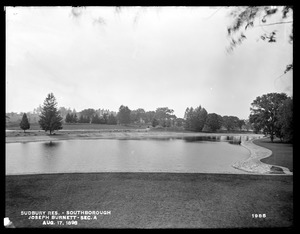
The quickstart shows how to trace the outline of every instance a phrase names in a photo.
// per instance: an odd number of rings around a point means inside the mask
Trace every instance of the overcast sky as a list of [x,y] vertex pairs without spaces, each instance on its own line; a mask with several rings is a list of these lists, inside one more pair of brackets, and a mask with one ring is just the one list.
[[[142,107],[147,111],[162,107],[172,108],[176,117],[183,117],[186,107],[202,106],[210,113],[216,113],[222,115],[233,115],[246,120],[249,116],[251,102],[258,96],[272,92],[284,92],[292,96],[292,71],[282,76],[285,66],[292,62],[292,46],[288,41],[291,24],[283,24],[272,26],[258,26],[246,32],[247,40],[231,54],[226,53],[229,42],[227,35],[227,28],[233,20],[227,15],[233,8],[221,7],[174,7],[152,8],[134,7],[117,9],[113,7],[81,8],[57,7],[37,7],[33,8],[23,7],[6,7],[6,112],[28,112],[42,104],[48,93],[53,92],[59,106],[74,108],[78,111],[88,108],[102,108],[118,111],[120,105],[126,105],[132,110]],[[271,44],[258,39],[263,32],[270,32],[275,27],[278,31],[277,42]]]

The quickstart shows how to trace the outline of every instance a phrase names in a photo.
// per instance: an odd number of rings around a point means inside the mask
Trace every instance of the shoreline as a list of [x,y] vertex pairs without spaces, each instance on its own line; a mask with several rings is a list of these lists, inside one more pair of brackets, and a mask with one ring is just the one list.
[[[264,147],[262,147],[258,145],[253,142],[255,139],[251,139],[253,140],[245,141],[241,142],[241,145],[250,151],[250,157],[247,159],[243,161],[239,161],[233,164],[232,167],[241,170],[251,173],[260,174],[268,174],[293,175],[293,171],[292,173],[288,168],[282,166],[267,164],[262,162],[261,159],[267,158],[268,157],[272,155],[272,151],[271,150]],[[277,173],[272,170],[274,166],[282,169],[282,173]]]
[[177,138],[189,137],[212,136],[246,136],[250,137],[261,138],[262,136],[261,134],[247,133],[214,133],[192,132],[173,132],[161,131],[133,130],[123,130],[103,131],[77,130],[71,131],[67,130],[63,132],[58,132],[54,135],[45,134],[44,132],[36,131],[28,132],[26,133],[10,131],[12,132],[6,132],[6,143],[14,143],[37,142],[51,141],[70,140],[86,140],[93,139],[91,140],[100,139],[150,139]]

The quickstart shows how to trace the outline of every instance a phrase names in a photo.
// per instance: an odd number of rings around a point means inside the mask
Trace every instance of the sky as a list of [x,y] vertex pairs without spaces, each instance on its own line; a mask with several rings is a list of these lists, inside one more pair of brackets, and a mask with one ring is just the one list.
[[[225,50],[229,45],[229,39],[227,35],[227,28],[233,20],[228,14],[235,8],[229,7],[122,7],[121,9],[113,7],[88,7],[82,8],[60,7],[6,7],[6,112],[28,112],[42,104],[48,94],[52,92],[56,98],[59,107],[74,108],[78,111],[89,108],[117,111],[122,104],[133,110],[142,108],[146,111],[154,111],[159,107],[168,107],[174,110],[175,115],[182,118],[187,107],[204,107],[208,113],[216,113],[220,115],[233,115],[245,120],[249,117],[251,104],[256,97],[273,92],[283,92],[290,96],[293,96],[293,72],[283,75],[286,65],[293,62],[293,48],[288,39],[292,24],[279,24],[271,26],[263,26],[259,25],[245,32],[247,39],[230,54]],[[278,30],[277,43],[267,43],[259,39],[260,35],[273,29]],[[277,23],[281,18],[275,15],[272,20]]]

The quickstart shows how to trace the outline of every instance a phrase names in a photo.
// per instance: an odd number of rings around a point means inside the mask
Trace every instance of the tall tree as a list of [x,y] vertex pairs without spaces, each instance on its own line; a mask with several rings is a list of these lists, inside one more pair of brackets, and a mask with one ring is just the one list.
[[245,125],[245,127],[248,132],[251,128],[252,129],[251,123],[250,123],[249,119],[244,120],[245,122],[244,127]]
[[30,129],[30,124],[27,117],[26,113],[24,113],[22,119],[20,123],[20,127],[23,131],[24,129],[24,134],[25,132],[25,130]]
[[182,118],[176,118],[175,122],[175,126],[179,127],[183,127],[184,125],[185,120]]
[[100,124],[100,119],[98,115],[99,114],[96,114],[92,117],[91,122],[91,123],[98,124]]
[[57,103],[53,93],[50,93],[46,98],[43,104],[39,122],[41,129],[45,130],[45,132],[49,131],[51,136],[53,131],[62,129],[62,122],[63,118],[60,115],[57,109]]
[[106,113],[104,113],[102,117],[103,120],[103,124],[107,124],[108,120],[108,114]]
[[241,119],[240,118],[237,122],[237,124],[241,132],[243,126],[245,125],[245,120]]
[[206,121],[207,122],[205,122],[207,126],[208,126],[210,130],[214,132],[220,129],[222,125],[222,117],[219,115],[215,113],[209,113],[207,116]]
[[70,113],[67,113],[65,119],[66,124],[67,123],[71,123],[71,117]]
[[250,122],[262,129],[265,134],[269,134],[270,136],[271,141],[273,142],[274,136],[276,132],[278,118],[279,108],[288,97],[285,93],[269,93],[264,95],[263,95],[256,98],[251,104],[252,107],[250,108],[251,112],[250,117]]
[[78,121],[77,115],[75,111],[75,113],[73,112],[74,113],[73,116],[73,123],[77,123]]
[[80,123],[84,123],[85,122],[84,117],[83,115],[80,115],[78,122]]
[[152,118],[153,119],[155,115],[155,111],[148,111],[146,112],[145,113],[145,122],[148,123],[152,122]]
[[141,122],[141,120],[144,121],[146,120],[146,113],[144,109],[140,108],[139,107],[136,111],[137,113],[137,117],[139,122]]
[[277,129],[276,136],[284,139],[289,142],[293,142],[293,102],[292,98],[289,97],[289,98],[285,100],[281,106],[279,107],[278,116],[278,121],[276,125]]
[[117,120],[115,116],[112,114],[111,113],[108,117],[107,124],[112,125],[116,125],[117,124]]
[[146,121],[146,113],[144,109],[140,108],[139,108],[135,110],[132,110],[130,115],[130,119],[132,123],[140,123],[144,121]]
[[119,111],[117,115],[118,120],[120,124],[129,124],[130,122],[130,116],[131,110],[126,106],[121,105],[119,109]]
[[80,112],[80,115],[83,115],[85,118],[87,122],[88,118],[90,121],[92,118],[96,113],[96,111],[94,109],[90,108],[87,109],[85,109]]
[[235,116],[224,116],[222,117],[223,121],[223,125],[227,130],[228,131],[234,130],[237,126],[238,127],[239,118]]
[[192,125],[195,132],[196,131],[198,132],[202,131],[203,128],[206,121],[207,115],[208,114],[206,110],[200,106],[198,107],[194,110],[194,114],[193,118],[194,117]]
[[153,118],[152,121],[152,126],[155,127],[159,125],[159,121],[155,118]]
[[191,131],[195,131],[199,132],[202,131],[206,121],[207,115],[208,114],[206,110],[200,106],[194,109],[192,108],[194,107],[188,108],[186,109],[184,117],[185,117],[185,129]]
[[155,114],[154,118],[158,121],[161,126],[166,127],[170,126],[170,121],[171,119],[175,119],[176,117],[177,116],[173,115],[174,110],[170,109],[167,107],[159,107],[161,108],[157,108]]
[[193,111],[194,113],[193,107],[189,108],[186,108],[185,115],[184,113],[185,124],[184,126],[186,130],[192,130],[192,125],[193,115]]

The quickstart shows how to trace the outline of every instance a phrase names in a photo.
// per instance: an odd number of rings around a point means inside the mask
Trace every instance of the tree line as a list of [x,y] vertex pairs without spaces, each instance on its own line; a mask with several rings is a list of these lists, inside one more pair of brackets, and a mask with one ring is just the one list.
[[[130,110],[128,106],[121,105],[116,115],[105,113],[100,117],[93,108],[85,109],[80,112],[79,120],[76,113],[67,113],[65,120],[68,123],[84,123],[107,124],[122,124],[124,125],[132,123],[137,124],[151,124],[153,128],[158,126],[163,128],[174,127],[178,127],[189,131],[202,132],[200,131],[211,132],[215,132],[221,129],[222,127],[230,131],[237,129],[242,130],[242,126],[248,130],[253,128],[255,133],[262,131],[265,134],[270,136],[272,143],[275,136],[286,141],[293,142],[293,99],[282,93],[269,93],[256,98],[251,104],[249,120],[242,120],[235,116],[222,116],[215,113],[208,113],[204,107],[199,106],[195,108],[189,107],[185,110],[184,118],[177,118],[174,114],[174,110],[164,107],[157,108],[156,111],[146,111],[141,108],[134,110]],[[41,113],[39,116],[39,122],[41,129],[51,132],[62,129],[63,118],[57,108],[57,103],[54,96],[51,92],[46,98],[41,109]],[[24,113],[19,127],[25,131],[31,127],[30,126],[26,113]]]
[[[148,124],[154,127],[163,127],[161,128],[178,127],[190,131],[218,131],[223,125],[229,130],[233,130],[242,121],[237,118],[239,117],[227,116],[222,117],[214,113],[208,114],[206,110],[200,106],[194,109],[192,108],[187,108],[185,113],[184,118],[177,118],[174,114],[174,110],[167,107],[160,107],[153,111],[146,111],[141,108],[134,110],[130,110],[128,106],[121,105],[116,115],[112,113],[103,113],[103,115],[99,116],[96,110],[91,108],[85,109],[78,113],[79,115],[79,119],[75,110],[74,110],[63,108],[57,109],[57,103],[54,96],[51,92],[46,98],[39,110],[40,113],[38,122],[43,130],[47,131],[49,130],[51,135],[53,130],[57,130],[62,129],[63,119],[65,123],[81,123],[104,124],[120,124],[124,125],[129,124]],[[30,125],[26,113],[24,113],[20,126],[24,131],[30,128]],[[64,119],[60,110],[63,110],[66,115]]]
[[215,132],[221,129],[221,128],[225,128],[228,131],[236,130],[237,129],[242,130],[243,125],[248,131],[251,127],[250,125],[246,126],[247,124],[247,120],[242,120],[235,116],[222,116],[216,113],[208,113],[205,108],[199,106],[195,109],[192,107],[186,109],[184,117],[185,121],[185,125],[184,125],[186,130],[199,132],[203,131],[208,132]]

